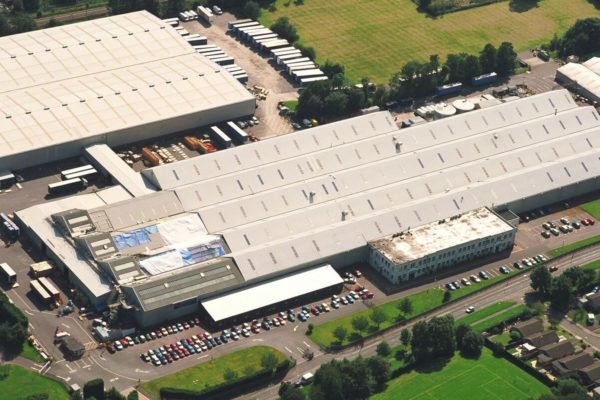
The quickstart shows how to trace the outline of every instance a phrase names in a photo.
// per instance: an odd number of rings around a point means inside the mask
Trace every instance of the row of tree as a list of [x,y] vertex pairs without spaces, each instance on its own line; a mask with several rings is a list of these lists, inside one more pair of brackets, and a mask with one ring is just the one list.
[[[391,373],[389,361],[380,356],[365,358],[359,356],[352,360],[344,359],[340,361],[335,360],[322,364],[315,373],[314,380],[308,397],[312,400],[356,400],[365,399],[385,389]],[[307,398],[304,394],[290,385],[284,385],[280,393],[281,400],[301,400]]]
[[129,393],[127,397],[123,396],[118,390],[113,387],[107,391],[105,391],[105,387],[103,379],[94,379],[85,383],[83,389],[83,395],[79,392],[73,392],[70,400],[138,400],[139,396],[137,391],[134,390]]
[[[145,10],[159,17],[176,17],[186,6],[184,0],[168,0],[165,4],[161,6],[161,2],[158,0],[109,0],[108,3],[112,15],[127,13],[141,10]],[[194,8],[199,4],[194,4],[192,8]]]
[[591,270],[585,270],[577,266],[568,268],[559,276],[553,277],[548,269],[545,265],[538,265],[532,272],[530,276],[531,286],[543,299],[549,299],[551,307],[558,311],[563,311],[567,310],[574,295],[586,293],[595,281],[595,271]]
[[[484,343],[483,337],[479,332],[473,331],[469,325],[462,323],[456,326],[453,316],[450,314],[440,317],[435,317],[427,321],[420,321],[415,324],[412,330],[412,337],[410,342],[413,360],[418,363],[425,362],[438,358],[452,357],[457,348],[464,356],[471,357],[479,357]],[[404,341],[402,335],[400,340]]]
[[8,298],[4,293],[0,293],[0,351],[12,354],[19,354],[22,350],[28,335],[28,319],[14,304],[10,303]]
[[572,55],[583,56],[589,53],[600,51],[600,18],[588,18],[581,20],[577,20],[574,25],[568,29],[562,38],[554,37],[550,44],[550,50],[556,50],[562,58]]

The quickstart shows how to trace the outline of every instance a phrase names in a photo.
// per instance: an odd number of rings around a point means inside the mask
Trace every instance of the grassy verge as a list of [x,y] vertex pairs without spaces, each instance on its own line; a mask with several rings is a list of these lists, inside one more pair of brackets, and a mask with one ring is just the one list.
[[23,349],[19,356],[21,356],[37,363],[42,363],[45,361],[44,360],[35,348],[28,343],[23,344]]
[[[404,298],[384,303],[373,308],[378,309],[385,314],[386,320],[377,327],[373,323],[366,329],[359,332],[352,327],[352,319],[361,316],[368,318],[372,314],[372,310],[363,310],[350,315],[333,320],[322,324],[316,325],[310,337],[316,343],[321,346],[329,346],[333,344],[345,345],[373,333],[386,328],[405,319],[411,318],[431,310],[434,308],[443,304],[444,290],[436,288],[416,293],[406,297],[411,300],[413,310],[411,313],[405,314],[398,309],[398,305]],[[458,299],[467,296],[475,291],[486,287],[496,282],[504,280],[520,272],[513,269],[508,275],[500,274],[487,280],[464,287],[451,293],[450,299]],[[333,334],[334,330],[341,325],[349,333],[341,344]]]
[[473,330],[481,332],[501,323],[502,322],[508,320],[517,316],[524,312],[528,307],[525,305],[519,305],[509,309],[491,318],[479,323],[472,326]]
[[457,320],[457,324],[462,323],[466,324],[471,325],[480,320],[490,316],[515,305],[517,303],[514,301],[503,301],[491,305],[484,308],[480,310],[476,311],[465,317],[461,318]]
[[600,243],[600,235],[590,237],[561,247],[550,250],[548,253],[550,256],[555,257],[570,253],[579,249],[596,243]]
[[587,270],[596,270],[600,269],[600,260],[596,260],[596,261],[581,266],[582,269]]
[[599,220],[600,218],[600,199],[593,201],[584,204],[579,208],[581,208],[596,219]]
[[4,379],[0,380],[0,398],[14,400],[26,400],[29,396],[46,393],[51,400],[69,400],[70,397],[65,387],[59,382],[38,374],[25,368],[15,365],[7,364],[0,366],[0,374],[8,373],[8,376]]
[[286,101],[285,100],[284,105],[289,108],[291,112],[296,112],[298,101],[296,100],[289,100],[291,101]]
[[160,398],[160,389],[166,387],[194,391],[200,391],[209,389],[216,386],[223,385],[226,381],[225,376],[225,372],[231,370],[237,378],[247,378],[256,375],[262,371],[261,360],[264,355],[270,353],[276,356],[278,364],[287,358],[284,354],[273,348],[265,346],[256,346],[228,354],[160,378],[146,382],[141,385],[142,389],[154,398]]
[[501,358],[494,357],[489,349],[484,348],[479,359],[466,359],[457,354],[448,361],[444,360],[435,361],[428,365],[418,368],[389,381],[387,389],[383,392],[371,397],[371,400],[439,400],[486,399],[506,400],[525,400],[539,397],[550,393],[550,389],[539,381],[516,366]]

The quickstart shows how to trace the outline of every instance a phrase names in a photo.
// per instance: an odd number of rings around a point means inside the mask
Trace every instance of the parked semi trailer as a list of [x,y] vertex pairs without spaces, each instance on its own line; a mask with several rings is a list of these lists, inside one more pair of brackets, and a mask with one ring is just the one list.
[[452,83],[441,86],[436,88],[436,95],[440,96],[444,96],[452,94],[460,93],[462,89],[462,83],[458,82],[456,83]]
[[228,30],[231,30],[238,25],[250,22],[255,22],[251,19],[240,19],[242,20],[230,21],[228,23]]
[[73,178],[75,179],[66,180],[49,184],[48,187],[48,192],[51,194],[56,194],[79,190],[83,188],[87,185],[87,181],[82,178]]
[[471,83],[474,86],[482,86],[490,84],[498,80],[498,75],[494,72],[491,73],[482,75],[472,78]]
[[230,121],[226,123],[224,127],[229,136],[234,139],[240,143],[244,143],[248,142],[249,138],[248,134],[238,127],[234,122]]
[[211,126],[210,129],[209,133],[212,139],[223,147],[227,148],[232,146],[232,142],[231,140],[221,129],[216,126]]

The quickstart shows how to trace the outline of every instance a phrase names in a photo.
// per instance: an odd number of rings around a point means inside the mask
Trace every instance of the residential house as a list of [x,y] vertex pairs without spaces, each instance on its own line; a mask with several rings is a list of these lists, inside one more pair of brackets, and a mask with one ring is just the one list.
[[592,385],[596,386],[600,386],[600,361],[596,361],[591,364],[579,370],[578,372],[584,385],[588,386]]
[[556,360],[552,362],[552,369],[557,375],[562,376],[577,371],[590,365],[594,363],[594,357],[588,352],[580,352],[575,354]]
[[542,321],[536,318],[533,318],[526,321],[523,321],[516,324],[509,330],[513,331],[514,330],[520,333],[521,337],[527,337],[532,335],[536,333],[542,332],[544,328]]
[[552,361],[574,354],[575,348],[570,341],[563,341],[544,346],[539,349],[539,354],[537,360],[539,366],[544,367],[548,367]]
[[539,348],[558,342],[559,338],[556,332],[552,330],[544,332],[539,332],[528,336],[524,338],[524,341],[537,348]]

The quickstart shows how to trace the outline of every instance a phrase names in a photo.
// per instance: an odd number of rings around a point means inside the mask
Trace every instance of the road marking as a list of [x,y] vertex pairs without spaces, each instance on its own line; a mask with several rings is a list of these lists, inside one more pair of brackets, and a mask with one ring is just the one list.
[[125,379],[127,379],[133,381],[138,381],[138,379],[131,378],[123,375],[118,374],[110,370],[102,365],[96,360],[91,356],[90,355],[90,360],[92,361],[101,368],[107,372],[111,373],[112,374],[117,375]]
[[137,368],[135,370],[136,373],[141,373],[148,374],[151,372],[146,370],[141,370]]
[[291,351],[288,347],[284,346],[285,349],[291,354],[293,354],[292,349]]
[[262,342],[265,340],[263,339],[252,339],[252,341],[257,342]]
[[209,355],[207,354],[199,357],[197,357],[198,360],[203,359],[209,357]]
[[116,377],[111,379],[108,381],[113,382],[119,380],[119,377]]
[[296,349],[300,352],[298,353],[304,354],[304,349],[300,348],[301,347],[296,347]]
[[311,347],[307,342],[303,341],[303,344],[309,348],[311,348]]
[[31,316],[35,315],[33,314],[35,313],[33,313],[28,310],[24,310],[25,313]]
[[61,323],[61,325],[62,325],[68,329],[70,329],[72,328],[68,325],[64,323]]
[[296,332],[297,328],[298,330],[299,325],[296,325],[293,329],[294,332]]
[[71,367],[69,363],[64,364],[66,365],[69,370],[69,373],[71,373],[75,371],[77,371]]

